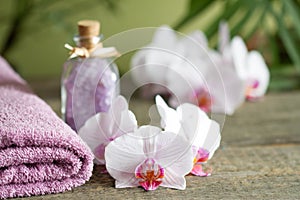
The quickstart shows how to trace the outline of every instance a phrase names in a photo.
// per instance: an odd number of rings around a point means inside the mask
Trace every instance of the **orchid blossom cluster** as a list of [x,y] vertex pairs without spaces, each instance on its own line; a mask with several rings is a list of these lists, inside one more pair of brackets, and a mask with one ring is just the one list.
[[140,186],[147,190],[155,190],[160,186],[183,190],[186,186],[185,176],[191,173],[197,176],[209,176],[211,172],[206,172],[202,169],[202,165],[210,159],[220,144],[221,137],[219,125],[208,117],[199,107],[189,103],[182,104],[175,110],[169,107],[160,96],[156,96],[156,104],[158,112],[161,118],[161,127],[146,125],[138,127],[135,115],[128,108],[128,104],[124,97],[118,96],[113,102],[108,112],[99,113],[87,120],[85,124],[79,131],[79,136],[88,144],[95,156],[95,164],[105,164],[108,172],[115,180],[115,188],[135,187]]
[[187,102],[192,103],[200,107],[203,111],[208,112],[222,113],[231,115],[245,100],[257,100],[264,96],[269,84],[270,74],[267,66],[261,54],[256,51],[252,51],[248,52],[247,48],[241,37],[235,36],[230,42],[230,34],[226,23],[221,23],[219,30],[219,45],[218,50],[209,49],[207,39],[201,31],[195,31],[186,36],[178,37],[176,32],[167,26],[162,26],[158,28],[154,35],[152,42],[147,46],[138,51],[132,58],[131,69],[133,79],[137,86],[143,86],[148,97],[152,97],[158,93],[169,97],[169,102],[174,108],[183,102]]

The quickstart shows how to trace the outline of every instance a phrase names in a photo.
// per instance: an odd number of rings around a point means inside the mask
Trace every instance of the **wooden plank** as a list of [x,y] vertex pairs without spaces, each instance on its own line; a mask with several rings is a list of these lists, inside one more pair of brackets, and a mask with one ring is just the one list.
[[225,118],[226,120],[223,132],[223,142],[229,145],[241,146],[248,145],[276,144],[295,143],[300,143],[300,92],[290,92],[288,93],[280,93],[268,94],[262,102],[246,103],[240,108],[237,111],[233,116]]
[[[222,141],[221,146],[207,166],[213,168],[213,176],[204,178],[191,176],[186,177],[187,181],[187,189],[184,191],[175,190],[161,187],[156,191],[150,192],[145,192],[142,188],[114,189],[114,180],[107,174],[103,174],[104,167],[96,166],[91,180],[86,184],[71,191],[60,194],[32,197],[29,199],[150,199],[184,199],[295,199],[299,199],[300,193],[300,92],[289,92],[287,93],[271,93],[267,95],[263,101],[252,103],[246,103],[241,107],[237,111],[234,115],[226,118],[225,124],[222,133]],[[131,108],[136,115],[140,125],[149,123],[154,124],[159,124],[159,119],[155,113],[155,109],[152,107],[154,102],[132,98],[129,103]],[[50,95],[46,92],[42,93],[38,92],[51,106],[58,114],[60,109],[60,103],[59,98],[55,95]],[[151,113],[148,117],[148,111],[151,107]]]
[[183,191],[175,190],[161,187],[155,191],[147,192],[140,188],[114,189],[114,180],[107,174],[102,173],[104,168],[99,166],[95,166],[93,178],[86,184],[71,191],[60,194],[48,195],[41,197],[33,197],[29,199],[117,199],[178,199],[235,199],[239,198],[246,199],[251,199],[255,198],[262,199],[295,199],[299,198],[300,179],[300,145],[285,145],[281,146],[273,146],[237,147],[232,147],[220,149],[213,158],[209,164],[213,171],[212,177],[203,177],[187,176],[187,188]]

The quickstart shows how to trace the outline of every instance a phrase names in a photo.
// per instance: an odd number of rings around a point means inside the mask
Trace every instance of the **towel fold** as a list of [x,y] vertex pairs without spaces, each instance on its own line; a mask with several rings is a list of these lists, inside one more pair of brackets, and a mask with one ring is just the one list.
[[24,80],[15,73],[4,59],[0,57],[0,198],[19,197],[62,192],[83,184],[91,177],[93,165],[93,155],[87,146],[74,131],[59,118],[45,102],[32,93]]

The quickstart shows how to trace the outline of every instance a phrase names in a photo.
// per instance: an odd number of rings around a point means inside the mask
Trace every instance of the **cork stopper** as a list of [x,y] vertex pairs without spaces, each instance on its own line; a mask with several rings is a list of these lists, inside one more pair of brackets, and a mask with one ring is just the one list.
[[88,50],[93,48],[98,43],[96,39],[96,41],[95,43],[95,38],[97,38],[99,36],[100,28],[100,22],[99,22],[95,20],[80,20],[82,21],[78,21],[77,26],[78,24],[78,31],[80,39],[79,44],[79,46],[87,48]]
[[98,21],[94,20],[80,20],[82,21],[78,21],[78,31],[79,35],[84,37],[97,36],[99,35],[100,25],[100,23]]

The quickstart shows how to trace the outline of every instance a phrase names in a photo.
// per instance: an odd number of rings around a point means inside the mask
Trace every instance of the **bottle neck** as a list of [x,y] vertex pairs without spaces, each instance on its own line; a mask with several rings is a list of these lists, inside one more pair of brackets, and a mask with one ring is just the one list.
[[83,47],[87,49],[87,50],[91,50],[92,49],[100,42],[101,38],[100,36],[77,36],[79,35],[75,36],[74,37],[73,39],[74,41],[78,47]]

